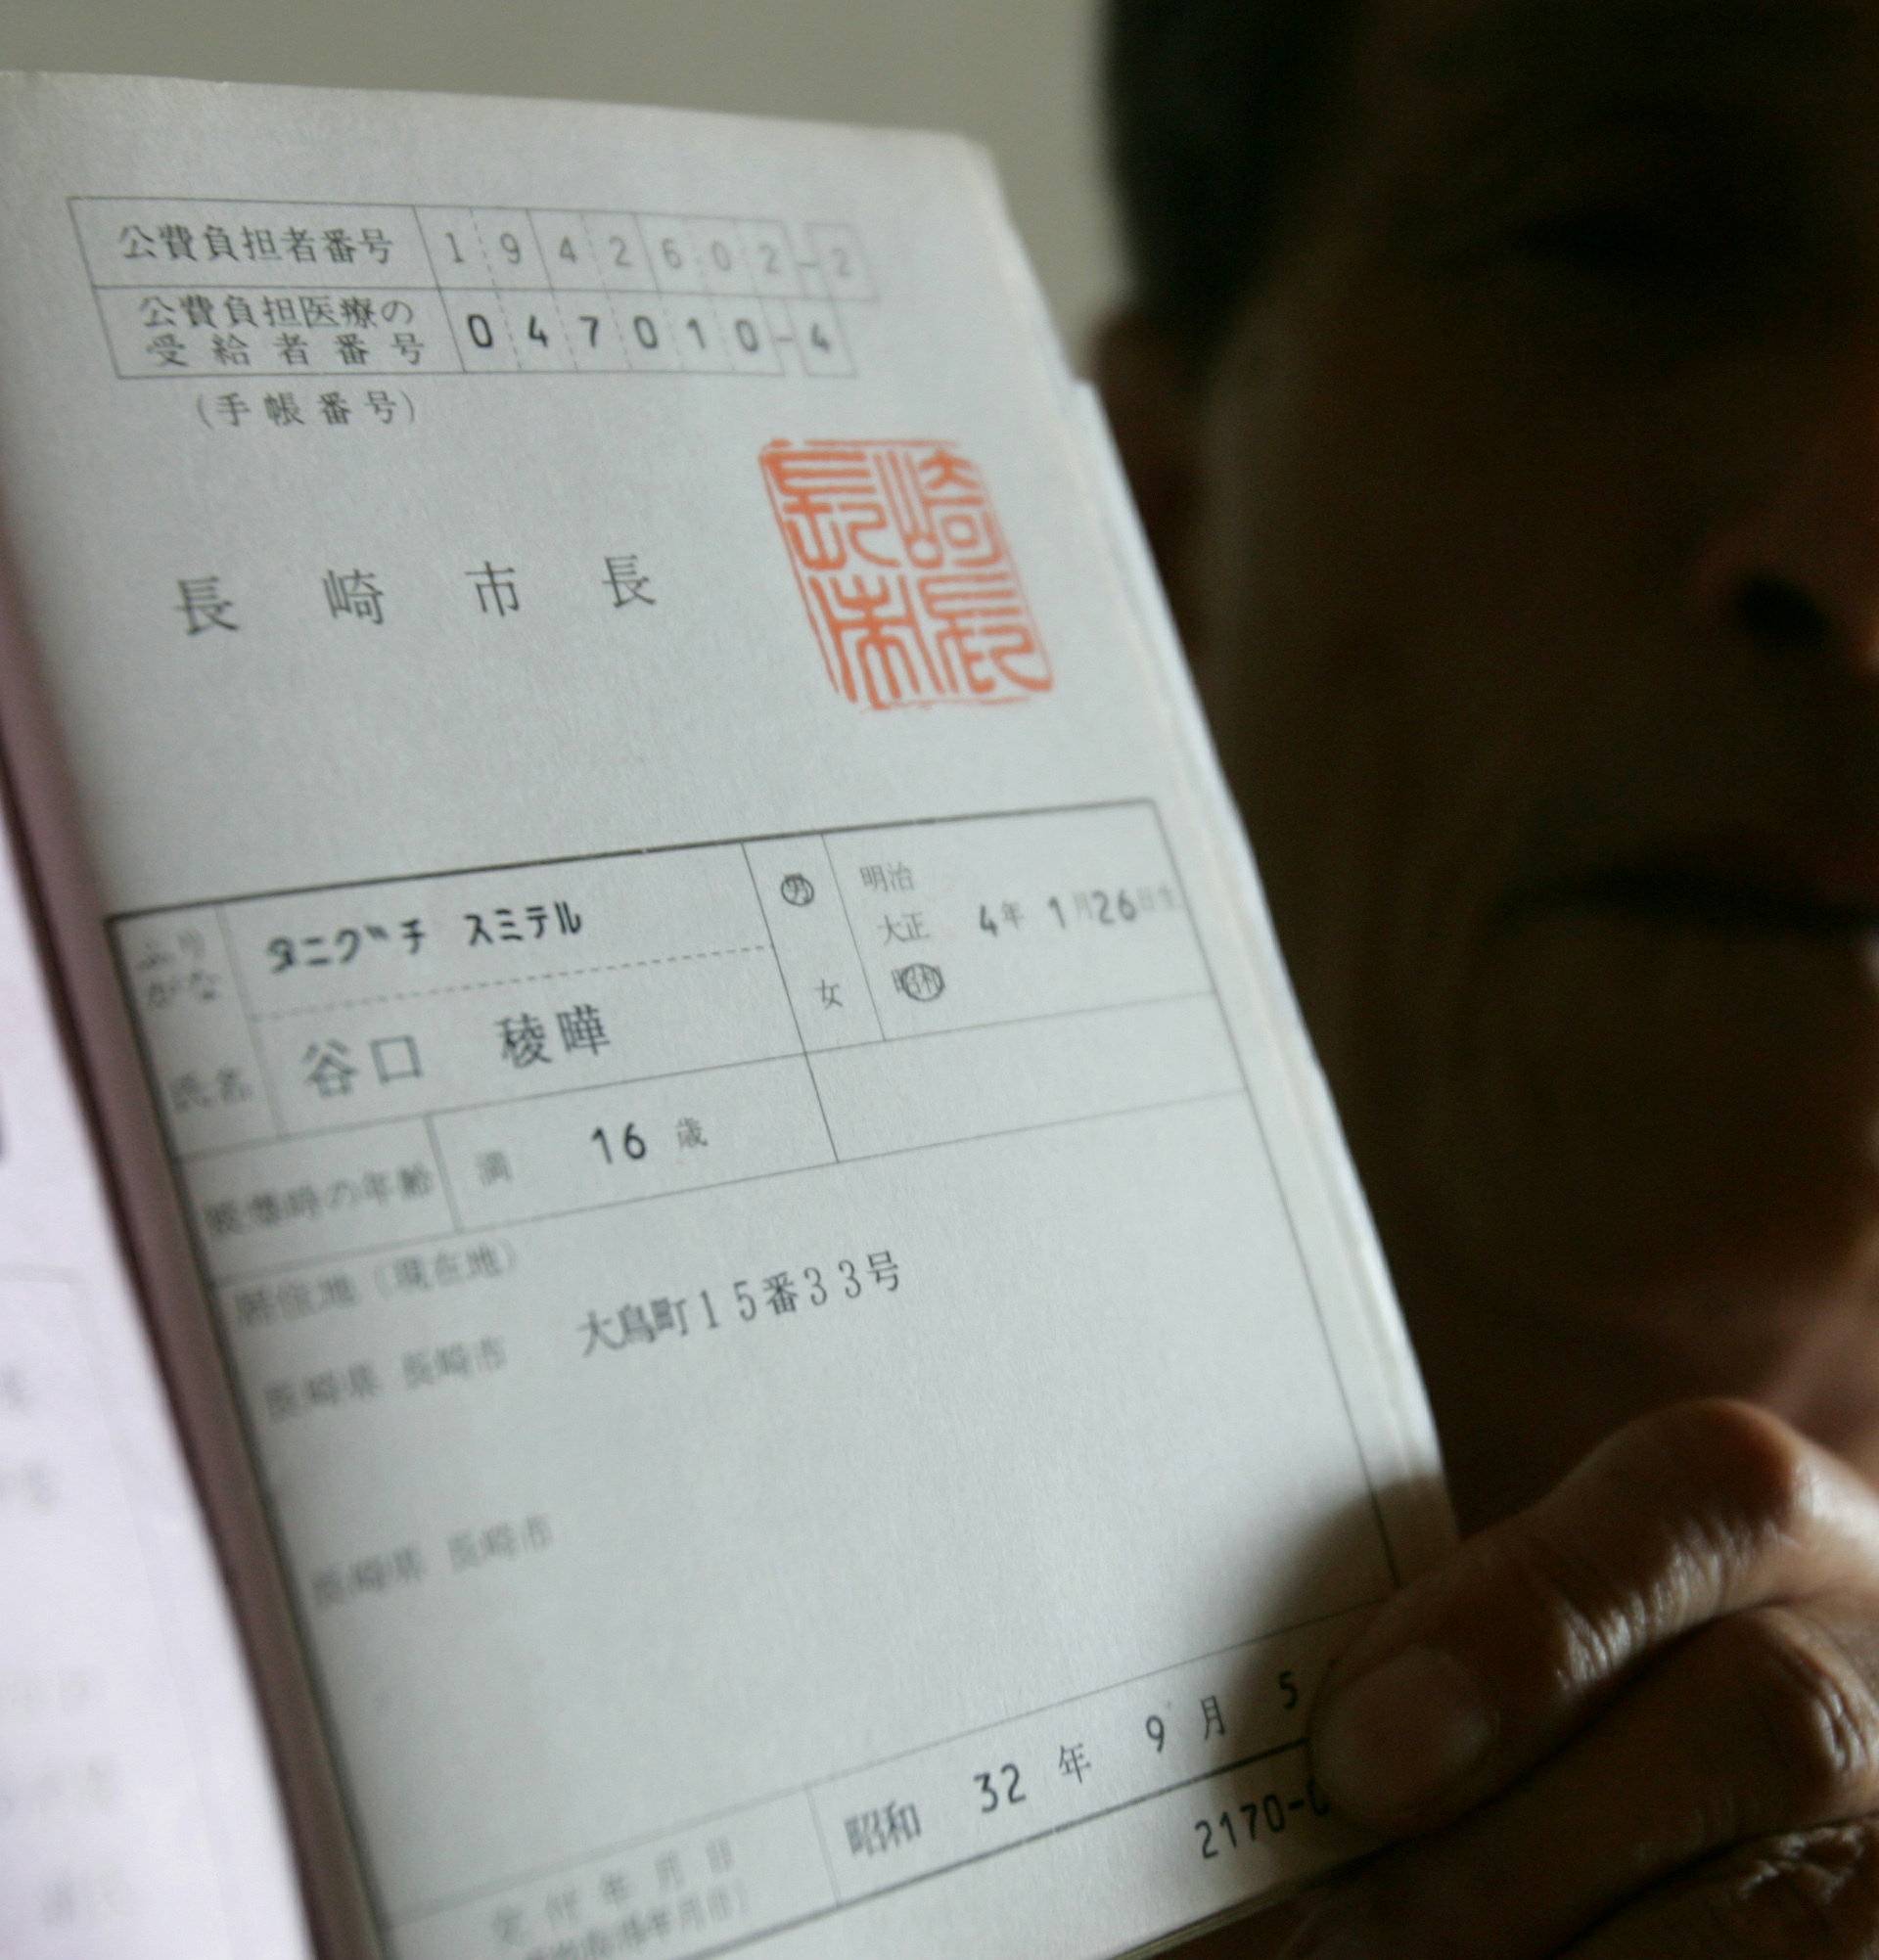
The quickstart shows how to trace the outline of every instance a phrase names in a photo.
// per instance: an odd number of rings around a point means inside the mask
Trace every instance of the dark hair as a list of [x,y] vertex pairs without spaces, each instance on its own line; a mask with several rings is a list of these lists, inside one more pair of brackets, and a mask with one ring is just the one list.
[[1138,304],[1199,357],[1218,343],[1240,300],[1266,269],[1320,164],[1349,71],[1359,0],[1110,0],[1105,68],[1111,163],[1121,196],[1123,237]]

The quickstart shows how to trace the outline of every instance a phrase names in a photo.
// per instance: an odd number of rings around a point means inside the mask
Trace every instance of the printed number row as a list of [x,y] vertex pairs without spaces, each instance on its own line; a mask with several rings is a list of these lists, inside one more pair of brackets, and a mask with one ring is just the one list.
[[858,237],[850,225],[812,222],[800,228],[805,250],[781,221],[697,218],[630,213],[422,208],[418,213],[437,285],[446,289],[492,285],[507,289],[605,290],[725,296],[872,299],[876,293]]
[[838,310],[825,300],[737,301],[487,289],[449,295],[451,322],[463,367],[472,372],[671,372],[783,374],[788,361],[809,376],[851,376],[854,369]]

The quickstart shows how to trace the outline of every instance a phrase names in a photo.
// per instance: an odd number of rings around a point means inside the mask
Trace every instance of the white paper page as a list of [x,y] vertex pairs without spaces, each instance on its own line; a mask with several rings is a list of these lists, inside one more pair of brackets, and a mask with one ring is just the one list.
[[1115,1955],[1322,1869],[1353,1847],[1308,1786],[1302,1724],[1326,1658],[1428,1551],[1435,1444],[1374,1267],[1354,1259],[1221,845],[1179,707],[1146,639],[977,158],[952,142],[568,106],[41,79],[10,89],[0,261],[0,413],[21,566],[109,920],[73,926],[71,958],[109,932],[267,1489],[388,1947],[402,1960],[624,1953]]
[[[1270,1037],[1291,1066],[1295,1100],[1302,1125],[1314,1144],[1324,1179],[1317,1200],[1335,1211],[1334,1225],[1353,1268],[1349,1295],[1358,1304],[1390,1290],[1387,1264],[1348,1152],[1327,1081],[1310,1049],[1244,827],[1207,730],[1200,702],[1097,390],[1078,382],[1074,394],[1093,491],[1104,512],[1120,571],[1130,589],[1145,641],[1154,653],[1167,694],[1189,738],[1184,752],[1198,797],[1218,818],[1210,834],[1225,882],[1235,891],[1246,955],[1262,980],[1261,1000],[1274,1025]],[[1352,1335],[1377,1344],[1376,1371],[1397,1386],[1400,1399],[1365,1438],[1364,1448],[1398,1558],[1417,1570],[1444,1557],[1457,1543],[1457,1527],[1444,1484],[1427,1474],[1429,1412],[1406,1330],[1398,1314],[1358,1311]]]
[[107,1952],[133,1960],[232,1960],[307,1954],[290,1850],[214,1558],[169,1424],[163,1391],[117,1251],[43,984],[5,824],[0,822],[0,1951],[11,1960],[83,1960]]

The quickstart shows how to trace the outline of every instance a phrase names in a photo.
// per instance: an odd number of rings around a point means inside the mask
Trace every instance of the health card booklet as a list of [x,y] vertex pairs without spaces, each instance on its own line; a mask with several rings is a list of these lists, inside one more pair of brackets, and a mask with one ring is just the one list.
[[16,75],[0,83],[0,486],[11,593],[0,716],[26,882],[8,886],[0,950],[21,1034],[0,1063],[0,1584],[44,1610],[0,1618],[0,1794],[1,1944],[25,1956],[388,1955],[388,1960],[908,1960],[1128,1954],[1316,1875],[1359,1847],[1313,1788],[1302,1737],[1321,1671],[1368,1612],[1451,1543],[1432,1428],[1377,1253],[1097,414],[1067,369],[983,158],[952,139],[561,104]]

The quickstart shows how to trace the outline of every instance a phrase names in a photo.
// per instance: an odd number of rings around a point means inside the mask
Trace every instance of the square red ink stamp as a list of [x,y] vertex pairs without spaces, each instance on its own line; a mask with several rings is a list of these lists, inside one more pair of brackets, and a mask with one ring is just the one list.
[[833,686],[848,700],[877,709],[960,703],[1001,705],[1033,698],[1052,689],[1052,670],[985,485],[974,465],[947,441],[844,441],[772,442],[760,458],[768,490]]

